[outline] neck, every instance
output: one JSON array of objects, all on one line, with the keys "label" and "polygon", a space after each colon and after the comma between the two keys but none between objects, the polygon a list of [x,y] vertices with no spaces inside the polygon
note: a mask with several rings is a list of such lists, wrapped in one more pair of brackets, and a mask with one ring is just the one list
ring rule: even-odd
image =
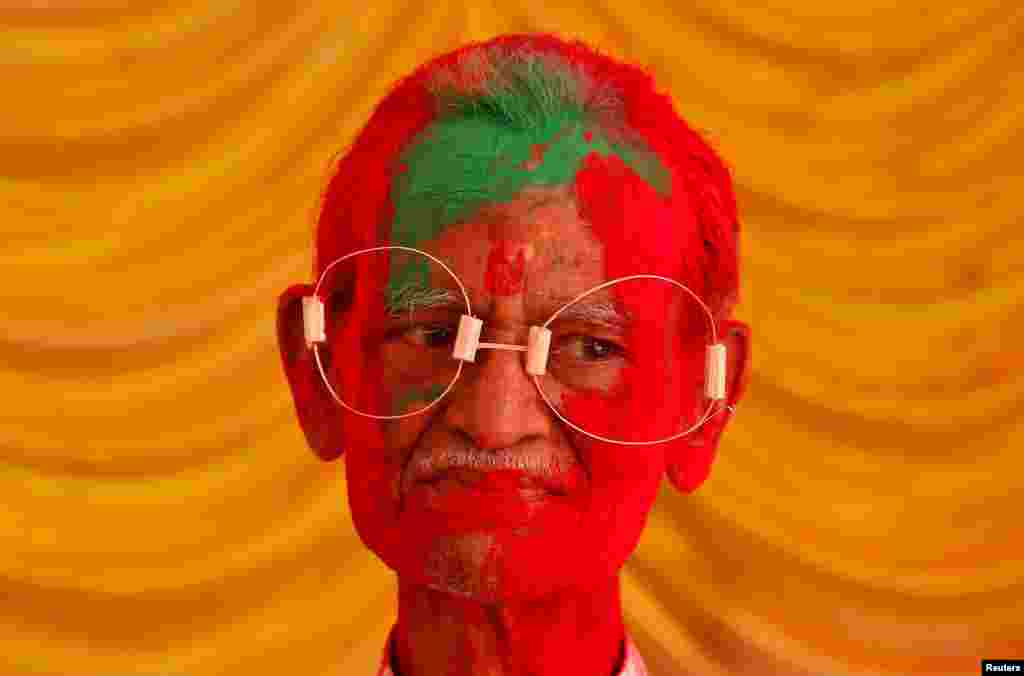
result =
[{"label": "neck", "polygon": [[485,674],[489,676],[563,676],[570,673],[585,676],[613,676],[621,669],[624,656],[624,638],[618,580],[616,576],[601,586],[589,589],[567,590],[544,598],[525,601],[485,603],[455,596],[421,586],[407,586],[399,582],[399,616],[391,648],[392,668],[396,676],[467,676]]}]

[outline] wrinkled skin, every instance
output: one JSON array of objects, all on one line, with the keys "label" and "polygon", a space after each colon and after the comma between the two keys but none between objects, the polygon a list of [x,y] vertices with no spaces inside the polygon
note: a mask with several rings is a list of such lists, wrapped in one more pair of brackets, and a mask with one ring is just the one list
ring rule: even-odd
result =
[{"label": "wrinkled skin", "polygon": [[[303,284],[282,294],[279,324],[281,348],[306,436],[321,457],[337,455],[339,442],[346,451],[348,490],[354,523],[363,542],[399,575],[399,622],[395,630],[393,659],[401,676],[441,674],[610,674],[621,666],[623,632],[617,573],[636,545],[664,474],[676,485],[692,489],[709,471],[691,458],[711,458],[729,416],[720,414],[683,440],[650,446],[627,447],[595,441],[564,426],[542,401],[524,368],[523,352],[482,350],[444,401],[420,416],[382,423],[344,413],[322,413],[337,407],[322,387],[296,387],[318,378],[301,342],[301,318],[296,310],[297,298],[309,289]],[[572,187],[528,188],[508,203],[492,205],[417,246],[447,262],[466,285],[475,314],[484,320],[484,341],[526,345],[529,326],[544,323],[548,296],[574,296],[606,280],[608,249],[579,214]],[[502,449],[544,456],[548,473],[572,487],[563,495],[517,489],[518,474],[451,478],[431,488],[410,480],[410,460],[420,454],[440,454],[445,448],[487,453]],[[720,340],[728,346],[727,385],[728,403],[735,406],[743,392],[748,365],[749,328],[736,321],[721,321]],[[695,383],[689,397],[698,398],[703,383]]]}]

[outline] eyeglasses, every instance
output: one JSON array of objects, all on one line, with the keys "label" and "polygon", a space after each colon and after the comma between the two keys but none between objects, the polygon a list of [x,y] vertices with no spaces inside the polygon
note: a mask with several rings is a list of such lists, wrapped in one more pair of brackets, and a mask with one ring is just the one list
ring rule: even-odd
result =
[{"label": "eyeglasses", "polygon": [[[648,445],[672,441],[697,429],[713,416],[734,408],[727,405],[712,413],[716,404],[725,400],[726,346],[719,342],[714,319],[706,304],[686,286],[668,277],[646,274],[626,276],[604,282],[562,303],[542,325],[530,326],[526,345],[481,341],[484,321],[474,316],[465,287],[449,266],[429,253],[411,247],[383,246],[355,251],[334,261],[323,270],[311,296],[302,298],[305,342],[314,355],[320,377],[337,403],[354,414],[384,421],[419,415],[438,404],[454,388],[466,363],[474,363],[479,349],[524,351],[524,366],[545,403],[561,421],[582,434],[601,441],[625,445]],[[704,396],[710,401],[702,415],[695,404],[688,415],[685,380],[701,367],[672,339],[682,319],[694,315],[698,306],[708,320],[711,342],[706,347],[703,369]],[[344,293],[335,288],[326,307],[323,293],[341,279]],[[320,351],[327,347],[332,358],[326,368]],[[638,421],[636,411],[648,413],[650,421]]]}]

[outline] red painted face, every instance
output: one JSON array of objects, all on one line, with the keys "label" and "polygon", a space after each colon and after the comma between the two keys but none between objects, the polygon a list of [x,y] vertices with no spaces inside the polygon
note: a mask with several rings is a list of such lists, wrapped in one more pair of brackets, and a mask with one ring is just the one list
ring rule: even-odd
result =
[{"label": "red painted face", "polygon": [[[630,447],[595,441],[562,424],[543,401],[524,367],[524,352],[481,350],[446,398],[423,414],[386,423],[349,414],[345,416],[347,481],[353,520],[363,541],[407,583],[418,583],[483,601],[535,597],[603,581],[615,574],[635,547],[658,489],[669,444]],[[467,223],[452,225],[435,238],[416,246],[447,263],[464,283],[475,315],[484,321],[482,341],[526,345],[529,327],[549,319],[551,298],[576,295],[614,277],[643,272],[675,276],[678,271],[665,263],[664,251],[680,242],[658,240],[660,214],[650,205],[645,222],[626,225],[622,205],[641,196],[622,192],[630,187],[602,168],[591,166],[581,171],[574,187],[526,189],[513,201],[484,209]],[[444,475],[431,483],[416,480],[413,468],[453,452],[489,454],[510,453],[528,459],[529,470]],[[574,198],[614,188],[628,199],[601,208],[618,210],[582,220]],[[626,404],[637,423],[652,422],[653,408],[639,396]],[[645,349],[666,350],[665,344],[652,337]],[[586,416],[587,401],[565,403]],[[629,386],[639,393],[645,384],[635,380]],[[637,310],[650,299],[639,298]],[[603,415],[598,405],[590,414]]]}]

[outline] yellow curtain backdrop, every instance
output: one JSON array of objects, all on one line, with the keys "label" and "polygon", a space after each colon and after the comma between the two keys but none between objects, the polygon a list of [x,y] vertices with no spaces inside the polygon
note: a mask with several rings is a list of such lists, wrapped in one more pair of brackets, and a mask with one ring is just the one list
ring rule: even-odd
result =
[{"label": "yellow curtain backdrop", "polygon": [[692,497],[664,489],[623,579],[626,621],[654,675],[846,675],[977,674],[982,658],[1024,658],[1024,465],[1021,421],[1024,387],[1024,239],[1020,236],[1024,13],[1017,2],[842,3],[690,0],[676,3],[523,0],[500,3],[183,3],[148,6],[14,0],[0,6],[0,275],[0,676],[151,676],[373,674],[396,609],[393,575],[361,546],[349,519],[342,463],[320,464],[304,445],[277,355],[274,330],[275,295],[291,282],[310,281],[314,213],[326,173],[394,79],[442,50],[504,32],[543,30],[575,36],[651,69],[685,116],[706,133],[734,167],[742,214],[743,300],[737,315],[754,328],[753,376],[709,482]]}]

